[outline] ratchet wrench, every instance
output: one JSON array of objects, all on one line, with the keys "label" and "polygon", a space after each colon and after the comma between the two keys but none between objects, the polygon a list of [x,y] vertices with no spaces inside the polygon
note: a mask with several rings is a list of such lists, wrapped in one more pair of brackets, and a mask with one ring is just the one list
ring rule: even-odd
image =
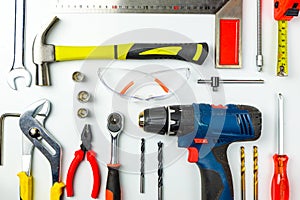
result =
[{"label": "ratchet wrench", "polygon": [[110,133],[112,142],[111,143],[111,160],[109,164],[107,165],[108,169],[108,173],[106,189],[106,200],[121,200],[121,190],[119,176],[119,168],[120,166],[118,152],[118,143],[119,135],[122,133],[124,124],[124,117],[120,113],[114,112],[109,115],[107,121],[107,127]]}]

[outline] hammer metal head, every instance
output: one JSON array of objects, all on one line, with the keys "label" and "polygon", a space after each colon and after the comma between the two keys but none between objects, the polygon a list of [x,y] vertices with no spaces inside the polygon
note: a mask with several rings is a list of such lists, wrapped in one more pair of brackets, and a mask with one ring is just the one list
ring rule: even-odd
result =
[{"label": "hammer metal head", "polygon": [[49,86],[51,85],[50,80],[50,74],[48,66],[47,62],[48,63],[55,62],[55,54],[54,45],[48,44],[46,44],[46,38],[48,33],[53,26],[53,25],[60,19],[55,16],[47,26],[39,33],[36,36],[33,43],[33,50],[32,48],[33,54],[33,62],[35,63],[36,67],[36,85],[41,86]]}]

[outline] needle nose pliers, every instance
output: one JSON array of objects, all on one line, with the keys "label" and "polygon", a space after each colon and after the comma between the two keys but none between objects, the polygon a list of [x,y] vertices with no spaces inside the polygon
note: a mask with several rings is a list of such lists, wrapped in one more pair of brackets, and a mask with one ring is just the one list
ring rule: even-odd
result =
[{"label": "needle nose pliers", "polygon": [[66,188],[67,196],[70,197],[74,195],[73,188],[73,181],[75,173],[80,163],[84,158],[86,153],[86,155],[87,159],[91,166],[93,174],[94,182],[92,191],[91,196],[93,198],[97,198],[99,194],[100,186],[100,172],[98,163],[96,158],[96,154],[95,152],[91,150],[91,146],[92,136],[91,129],[89,124],[86,124],[82,132],[81,137],[82,144],[80,145],[80,149],[75,152],[75,156],[69,168],[66,181]]}]

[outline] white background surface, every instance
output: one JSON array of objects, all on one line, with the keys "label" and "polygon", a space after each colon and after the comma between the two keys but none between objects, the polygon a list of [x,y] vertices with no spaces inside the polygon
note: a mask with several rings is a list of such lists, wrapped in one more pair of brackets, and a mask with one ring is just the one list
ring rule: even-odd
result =
[{"label": "white background surface", "polygon": [[[263,1],[263,45],[264,65],[263,72],[258,73],[255,66],[256,44],[256,1],[244,0],[243,29],[243,68],[238,70],[214,70],[212,63],[214,44],[214,16],[194,15],[181,15],[81,14],[57,14],[61,20],[49,34],[48,43],[71,45],[99,45],[108,41],[120,34],[139,29],[149,28],[175,32],[187,40],[197,42],[208,42],[211,51],[208,60],[204,66],[193,66],[193,73],[189,83],[195,93],[195,98],[189,98],[189,94],[179,101],[168,100],[151,103],[138,103],[112,99],[112,94],[96,80],[95,74],[97,67],[91,69],[93,73],[85,83],[79,86],[74,84],[71,78],[72,73],[87,63],[82,61],[50,64],[53,87],[38,87],[33,84],[30,88],[23,87],[24,83],[19,79],[18,91],[11,90],[6,82],[6,75],[11,67],[13,56],[13,46],[14,2],[1,0],[0,5],[0,44],[1,66],[0,71],[1,77],[0,82],[1,100],[0,109],[1,113],[14,112],[20,113],[30,104],[41,98],[48,98],[52,103],[52,112],[46,123],[46,127],[63,146],[62,178],[65,183],[68,168],[73,158],[73,154],[79,147],[81,129],[86,122],[91,123],[93,127],[100,127],[93,129],[93,148],[97,152],[101,170],[102,185],[99,199],[105,199],[105,190],[107,169],[105,164],[109,162],[110,156],[109,136],[106,127],[106,117],[118,108],[125,109],[126,124],[124,133],[120,139],[120,161],[123,166],[120,175],[124,200],[133,199],[141,199],[148,200],[157,199],[157,184],[156,159],[157,141],[165,142],[164,199],[201,199],[201,188],[199,171],[196,166],[187,162],[187,151],[176,147],[176,139],[146,134],[137,128],[137,114],[145,108],[160,105],[182,103],[189,104],[194,102],[205,103],[231,103],[252,105],[260,109],[263,114],[263,125],[262,136],[258,141],[232,144],[227,152],[233,176],[235,199],[240,199],[240,174],[239,147],[244,144],[246,151],[246,165],[247,199],[253,198],[252,175],[252,145],[257,145],[259,149],[259,199],[270,199],[270,186],[273,170],[272,156],[276,150],[276,96],[278,92],[282,92],[285,98],[285,151],[290,158],[288,168],[290,183],[290,199],[294,200],[300,196],[298,174],[297,168],[300,164],[300,159],[297,153],[299,148],[298,139],[299,126],[298,119],[300,95],[298,90],[300,70],[297,65],[300,28],[300,21],[298,17],[289,23],[289,78],[280,78],[275,76],[277,49],[277,24],[273,19],[273,1],[267,0]],[[16,119],[8,119],[5,124],[4,143],[4,165],[0,167],[0,193],[1,199],[19,199],[19,181],[16,175],[21,169],[21,133]],[[47,1],[27,0],[26,65],[32,74],[34,79],[35,68],[32,62],[31,47],[35,35],[55,14],[53,9],[55,2]],[[34,199],[48,199],[51,184],[51,178],[49,162],[36,150],[34,154],[32,171],[34,178]],[[210,87],[197,85],[196,80],[203,77],[208,78],[213,75],[218,75],[222,78],[232,78],[247,79],[252,78],[265,80],[265,85],[224,85],[218,93],[212,93]],[[77,171],[74,184],[75,188],[75,196],[71,198],[64,197],[64,199],[89,199],[92,187],[92,176],[88,165],[85,161]],[[93,101],[87,105],[93,108],[92,116],[85,121],[77,119],[74,113],[78,105],[74,97],[78,89],[92,89]],[[141,195],[139,191],[139,166],[140,140],[141,136],[146,138],[146,183],[145,194]],[[166,39],[159,36],[147,35],[138,38],[128,38],[128,42],[158,42],[174,42],[171,37]],[[113,102],[123,102],[124,104],[112,106]],[[131,65],[130,60],[126,64]],[[99,61],[99,65],[104,64]]]}]

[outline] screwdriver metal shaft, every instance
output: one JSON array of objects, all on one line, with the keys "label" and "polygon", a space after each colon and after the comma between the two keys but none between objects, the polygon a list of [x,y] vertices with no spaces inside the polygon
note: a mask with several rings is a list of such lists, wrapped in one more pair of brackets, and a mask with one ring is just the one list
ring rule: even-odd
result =
[{"label": "screwdriver metal shaft", "polygon": [[278,97],[278,150],[278,154],[273,155],[274,165],[274,173],[272,181],[271,194],[272,200],[289,200],[289,183],[287,173],[287,168],[288,156],[283,153],[283,149],[284,119],[284,109],[283,98],[282,94],[279,94]]}]

